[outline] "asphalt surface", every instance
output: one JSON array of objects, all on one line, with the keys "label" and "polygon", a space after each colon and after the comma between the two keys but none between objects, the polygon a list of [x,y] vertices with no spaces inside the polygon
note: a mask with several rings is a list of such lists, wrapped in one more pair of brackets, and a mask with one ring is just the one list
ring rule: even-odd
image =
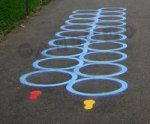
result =
[{"label": "asphalt surface", "polygon": [[[24,23],[25,28],[19,28],[15,30],[7,36],[6,40],[0,43],[0,108],[0,123],[3,124],[111,124],[150,124],[150,79],[149,72],[150,74],[150,55],[149,57],[150,45],[149,39],[150,33],[149,29],[150,21],[150,2],[146,0],[135,0],[131,1],[127,0],[121,0],[119,1],[113,0],[54,0],[35,15],[30,17]],[[103,7],[123,7],[127,8],[128,40],[125,42],[128,44],[128,48],[124,52],[128,55],[128,59],[122,63],[128,67],[128,72],[120,77],[128,83],[129,86],[126,92],[114,96],[95,98],[96,103],[93,109],[89,111],[83,110],[83,101],[88,98],[71,94],[65,90],[65,87],[52,88],[43,90],[42,94],[36,101],[30,101],[28,97],[31,91],[36,90],[32,88],[26,87],[20,84],[19,77],[23,74],[35,69],[33,69],[31,65],[33,61],[41,58],[40,52],[44,49],[48,47],[47,42],[51,39],[53,39],[56,32],[60,31],[60,27],[72,12],[72,11],[80,9],[98,9]]]}]

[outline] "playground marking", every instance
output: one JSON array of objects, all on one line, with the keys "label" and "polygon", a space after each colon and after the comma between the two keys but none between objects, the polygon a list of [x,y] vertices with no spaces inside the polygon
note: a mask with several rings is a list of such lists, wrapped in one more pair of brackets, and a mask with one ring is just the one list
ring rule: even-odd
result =
[{"label": "playground marking", "polygon": [[[47,43],[51,46],[47,49],[42,51],[41,53],[44,59],[40,59],[36,61],[32,64],[35,70],[36,71],[30,72],[25,74],[20,77],[20,82],[24,85],[26,85],[30,87],[47,88],[65,85],[68,92],[81,96],[92,97],[98,97],[114,95],[124,91],[128,88],[128,83],[116,77],[121,75],[125,73],[129,69],[124,65],[118,63],[128,58],[128,55],[122,52],[122,50],[127,48],[128,45],[126,43],[127,36],[124,34],[126,31],[126,8],[116,7],[106,7],[95,10],[87,9],[89,10],[76,10],[70,15],[68,20],[66,20],[64,25],[60,27],[61,31],[58,32],[54,35],[58,38],[52,39]],[[110,80],[115,82],[121,84],[121,88],[108,92],[90,93],[84,93],[74,88],[77,83],[82,83],[93,79],[102,80]],[[71,79],[66,81],[53,84],[50,83],[48,84],[43,83],[45,82],[35,83],[29,80],[32,76],[38,76],[43,75],[49,73],[62,73],[66,75],[70,75]],[[116,71],[110,74],[90,75],[85,72],[81,72],[83,68],[89,68],[93,66],[98,66],[100,65],[114,66],[119,68],[117,72]],[[55,60],[58,59],[70,59],[78,62],[78,64],[74,66],[69,66],[64,68],[60,67],[46,67],[39,63],[51,60]],[[122,56],[118,59],[112,60],[104,60],[98,61],[94,59],[89,59],[85,57],[98,54],[108,54],[108,53],[112,54],[116,54]],[[118,44],[122,46],[109,49],[111,48],[105,49],[91,48],[91,45],[95,44],[99,45],[103,43],[108,44]],[[35,100],[43,93],[40,91],[32,91],[29,97],[30,100]],[[95,103],[95,100],[85,100],[85,109],[92,109]],[[67,50],[71,50],[70,54],[66,53],[62,54],[55,54],[55,51],[60,51],[60,50],[64,51]],[[77,53],[72,53],[72,51],[77,51]],[[74,43],[76,40],[81,42]],[[110,31],[106,31],[109,29]],[[110,30],[112,29],[115,31]]]},{"label": "playground marking", "polygon": [[38,90],[30,92],[29,99],[29,100],[33,101],[38,99],[37,98],[42,94],[42,91]]},{"label": "playground marking", "polygon": [[96,101],[92,99],[87,99],[89,100],[85,100],[84,103],[85,106],[84,107],[85,110],[89,110],[93,109],[94,105],[96,102]]}]

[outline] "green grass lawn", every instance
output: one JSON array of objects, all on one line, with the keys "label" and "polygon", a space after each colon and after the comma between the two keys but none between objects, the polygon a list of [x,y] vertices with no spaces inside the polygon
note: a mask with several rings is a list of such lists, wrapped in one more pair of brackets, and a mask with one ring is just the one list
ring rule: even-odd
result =
[{"label": "green grass lawn", "polygon": [[[26,17],[26,0],[0,0],[0,32],[2,31],[7,32],[12,29],[15,25],[15,24],[21,20]],[[42,4],[42,0],[28,0],[29,2],[29,11],[33,11],[34,9]]]}]

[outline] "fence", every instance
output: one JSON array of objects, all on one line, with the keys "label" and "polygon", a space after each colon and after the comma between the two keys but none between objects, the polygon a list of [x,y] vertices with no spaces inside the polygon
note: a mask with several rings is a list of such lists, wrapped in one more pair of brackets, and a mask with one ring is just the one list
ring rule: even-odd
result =
[{"label": "fence", "polygon": [[11,29],[16,25],[18,21],[26,17],[30,12],[35,10],[38,6],[39,7],[44,4],[46,4],[51,0],[18,0],[20,1],[16,0],[0,0],[0,32],[7,32]]}]

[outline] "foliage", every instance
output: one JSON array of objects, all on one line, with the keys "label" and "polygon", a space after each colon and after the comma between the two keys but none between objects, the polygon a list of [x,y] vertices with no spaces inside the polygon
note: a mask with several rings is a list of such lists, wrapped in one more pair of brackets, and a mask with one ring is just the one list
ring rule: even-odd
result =
[{"label": "foliage", "polygon": [[[27,13],[27,7],[28,7],[29,13],[30,12],[34,10],[39,6],[42,4],[42,0],[5,0],[0,0],[0,32],[3,31],[7,32],[8,31],[14,27],[17,21],[21,20],[26,17]],[[27,6],[26,2],[27,1],[28,1],[28,6]]]}]

